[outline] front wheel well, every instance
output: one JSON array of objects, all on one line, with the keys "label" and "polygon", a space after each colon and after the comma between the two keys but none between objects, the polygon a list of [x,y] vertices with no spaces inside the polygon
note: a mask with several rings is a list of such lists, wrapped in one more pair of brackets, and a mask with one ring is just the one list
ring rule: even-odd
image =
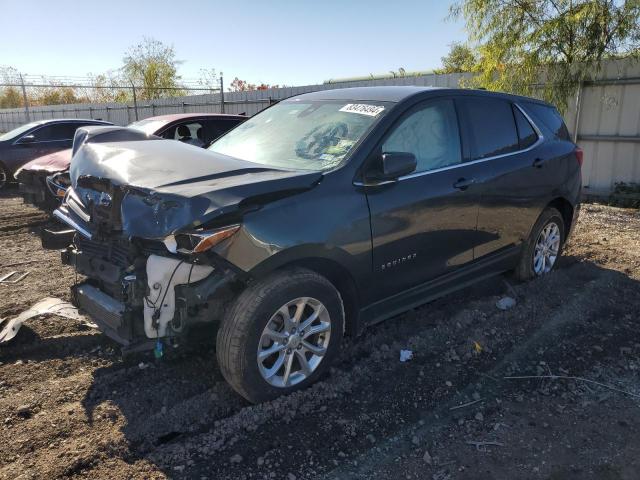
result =
[{"label": "front wheel well", "polygon": [[328,259],[322,258],[305,258],[282,265],[279,270],[295,267],[304,268],[315,272],[329,280],[339,292],[343,302],[345,318],[345,334],[350,335],[357,335],[359,331],[359,297],[355,282],[348,270],[338,263]]},{"label": "front wheel well", "polygon": [[5,179],[4,183],[0,183],[0,189],[4,189],[5,188],[7,184],[11,183],[15,180],[13,176],[12,172],[9,171],[5,164],[1,161],[0,162],[0,171],[4,171],[5,175]]},{"label": "front wheel well", "polygon": [[573,220],[574,208],[572,204],[569,201],[562,197],[557,197],[548,204],[546,208],[552,207],[558,210],[562,214],[563,220],[565,224],[565,241],[568,236],[568,234],[571,230],[573,226],[572,224]]}]

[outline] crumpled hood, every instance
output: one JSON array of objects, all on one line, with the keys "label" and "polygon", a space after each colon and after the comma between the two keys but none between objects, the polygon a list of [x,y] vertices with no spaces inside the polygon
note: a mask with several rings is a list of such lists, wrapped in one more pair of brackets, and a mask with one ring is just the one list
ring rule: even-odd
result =
[{"label": "crumpled hood", "polygon": [[[323,177],[320,172],[297,171],[276,169],[226,156],[176,141],[151,141],[114,142],[110,143],[84,143],[74,155],[70,171],[74,194],[93,219],[103,217],[106,208],[119,209],[119,221],[122,231],[128,235],[146,238],[163,238],[167,235],[197,227],[222,215],[232,213],[248,203],[260,203],[311,188]],[[95,216],[96,208],[103,212]]]},{"label": "crumpled hood", "polygon": [[64,149],[66,150],[59,151],[39,157],[24,165],[20,170],[39,171],[44,171],[52,173],[65,170],[68,168],[71,161],[72,153],[72,149]]}]

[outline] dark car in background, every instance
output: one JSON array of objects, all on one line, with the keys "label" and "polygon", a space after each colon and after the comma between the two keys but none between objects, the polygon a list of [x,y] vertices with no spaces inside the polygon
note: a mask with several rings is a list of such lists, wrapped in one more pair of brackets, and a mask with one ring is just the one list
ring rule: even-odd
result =
[{"label": "dark car in background", "polygon": [[189,330],[201,323],[216,328],[216,352],[221,371],[234,390],[256,403],[306,386],[317,380],[339,353],[343,336],[476,282],[510,270],[523,280],[547,274],[554,268],[579,212],[582,152],[571,140],[561,116],[553,106],[535,99],[483,91],[408,87],[334,89],[295,96],[263,111],[213,143],[206,151],[149,141],[82,144],[71,165],[71,187],[55,216],[76,230],[75,239],[62,254],[62,260],[86,278],[72,290],[75,301],[110,336],[130,349],[153,348],[160,354],[164,345],[182,343]]},{"label": "dark car in background", "polygon": [[[212,114],[199,113],[195,114],[179,114],[165,115],[152,117],[132,123],[128,127],[142,132],[148,135],[155,135],[165,139],[171,139],[201,147],[207,146],[214,140],[246,119],[246,116],[238,115]],[[45,155],[29,162],[16,172],[15,176],[25,203],[29,203],[48,211],[55,209],[60,203],[69,184],[68,170],[72,155],[71,148],[65,150]]]},{"label": "dark car in background", "polygon": [[25,124],[0,136],[0,189],[4,188],[14,177],[15,172],[25,164],[36,158],[71,147],[76,129],[82,126],[93,125],[111,125],[111,123],[98,120],[86,119],[52,119],[37,121]]}]

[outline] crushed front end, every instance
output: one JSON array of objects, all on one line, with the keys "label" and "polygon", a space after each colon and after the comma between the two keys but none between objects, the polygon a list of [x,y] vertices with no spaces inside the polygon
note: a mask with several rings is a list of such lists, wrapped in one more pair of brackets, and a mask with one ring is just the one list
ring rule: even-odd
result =
[{"label": "crushed front end", "polygon": [[64,203],[53,215],[76,231],[73,243],[60,253],[63,263],[72,267],[86,279],[73,287],[73,303],[97,323],[103,332],[129,350],[152,348],[160,340],[167,343],[174,343],[196,324],[217,322],[237,276],[233,269],[204,255],[198,255],[184,250],[171,252],[163,241],[131,237],[122,232],[119,220],[119,195],[118,190],[99,183],[92,186],[99,190],[83,189],[84,193],[91,192],[82,203],[72,188]]},{"label": "crushed front end", "polygon": [[266,202],[312,188],[321,180],[322,173],[313,171],[296,171],[268,168],[173,141],[155,140],[121,140],[122,131],[116,141],[99,141],[102,136],[110,140],[115,127],[95,128],[75,134],[73,159],[70,166],[70,184],[61,205],[53,215],[71,230],[72,242],[67,231],[42,237],[45,248],[63,248],[62,261],[87,278],[74,288],[75,301],[108,335],[130,349],[152,344],[159,339],[170,341],[182,336],[195,324],[219,322],[227,305],[246,286],[254,266],[279,250],[277,244],[261,241],[256,233],[247,229],[247,218]]}]

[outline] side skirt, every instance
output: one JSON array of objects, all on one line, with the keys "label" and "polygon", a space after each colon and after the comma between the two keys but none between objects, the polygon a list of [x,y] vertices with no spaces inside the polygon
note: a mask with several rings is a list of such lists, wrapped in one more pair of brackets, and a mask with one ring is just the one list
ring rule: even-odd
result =
[{"label": "side skirt", "polygon": [[446,295],[471,285],[477,282],[500,274],[514,268],[521,250],[521,246],[514,246],[509,249],[479,260],[458,270],[432,280],[390,297],[384,299],[370,305],[361,310],[360,318],[362,327],[374,324],[395,316]]}]

